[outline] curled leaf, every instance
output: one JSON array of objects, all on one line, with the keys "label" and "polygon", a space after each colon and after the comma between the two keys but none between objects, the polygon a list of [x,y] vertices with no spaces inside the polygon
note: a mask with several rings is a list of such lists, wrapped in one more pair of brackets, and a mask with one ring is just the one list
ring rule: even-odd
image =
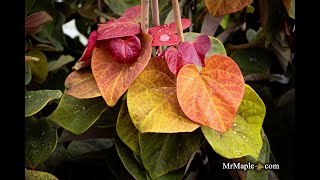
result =
[{"label": "curled leaf", "polygon": [[115,61],[116,62],[121,64],[126,63],[131,63],[135,61],[138,57],[140,53],[141,49],[141,43],[139,38],[135,36],[128,36],[130,37],[118,38],[108,39],[105,43],[112,56]]},{"label": "curled leaf", "polygon": [[122,18],[127,18],[135,22],[137,21],[137,20],[141,15],[141,9],[140,5],[136,5],[138,6],[133,6],[127,9],[122,15],[119,19]]},{"label": "curled leaf", "polygon": [[41,31],[41,25],[48,22],[52,22],[53,20],[53,19],[48,13],[44,11],[42,11],[32,14],[25,18],[25,33],[32,35],[34,35],[40,31]]},{"label": "curled leaf", "polygon": [[73,68],[74,70],[78,70],[85,67],[90,66],[91,60],[93,49],[94,49],[96,45],[97,33],[98,32],[94,31],[92,32],[91,32],[89,37],[88,40],[88,44],[83,54],[80,58],[76,63]]}]

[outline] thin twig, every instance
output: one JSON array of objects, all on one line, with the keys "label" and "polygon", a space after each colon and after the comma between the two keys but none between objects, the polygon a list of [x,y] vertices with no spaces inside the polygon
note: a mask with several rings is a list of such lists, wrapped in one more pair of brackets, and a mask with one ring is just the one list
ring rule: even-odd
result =
[{"label": "thin twig", "polygon": [[180,36],[181,42],[184,42],[183,30],[182,25],[180,12],[179,1],[177,0],[172,0],[172,6],[173,8],[175,21],[177,30],[177,34]]},{"label": "thin twig", "polygon": [[142,33],[148,34],[146,33],[148,33],[149,21],[149,0],[141,0],[141,8],[142,12],[141,19],[141,27]]},{"label": "thin twig", "polygon": [[158,0],[152,0],[151,3],[152,14],[153,26],[159,26],[160,24],[159,11],[158,4]]},{"label": "thin twig", "polygon": [[[104,17],[100,16],[99,15],[99,19],[100,23],[106,23],[106,19]],[[98,0],[98,9],[101,13],[102,11],[102,9],[101,0]]]}]

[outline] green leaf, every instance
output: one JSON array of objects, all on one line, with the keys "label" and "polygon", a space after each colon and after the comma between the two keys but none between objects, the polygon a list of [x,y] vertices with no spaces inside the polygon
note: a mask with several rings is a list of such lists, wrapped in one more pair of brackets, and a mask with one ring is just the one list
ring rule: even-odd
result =
[{"label": "green leaf", "polygon": [[58,178],[57,178],[53,175],[49,173],[40,171],[29,170],[25,170],[25,180],[58,180]]},{"label": "green leaf", "polygon": [[35,2],[35,0],[25,0],[25,16],[26,16],[29,14],[30,8],[31,10]]},{"label": "green leaf", "polygon": [[58,137],[57,136],[57,126],[47,118],[35,119],[32,117],[25,119],[25,166],[31,167],[34,168],[39,164],[45,161],[50,155],[54,150],[57,144]]},{"label": "green leaf", "polygon": [[118,117],[116,126],[116,130],[119,137],[136,155],[139,155],[140,153],[139,142],[139,132],[135,127],[132,121],[128,111],[127,105],[127,101],[124,101],[121,107]]},{"label": "green leaf", "polygon": [[107,107],[104,100],[100,97],[89,99],[77,99],[64,93],[57,107],[53,113],[48,117],[56,122],[64,128],[76,134],[80,134],[84,132],[99,118],[103,111],[105,111]]},{"label": "green leaf", "polygon": [[140,5],[140,1],[138,0],[104,0],[104,1],[109,8],[115,13],[119,15],[122,15],[125,11],[128,8],[132,6],[139,5]]},{"label": "green leaf", "polygon": [[69,157],[73,157],[81,155],[87,153],[91,152],[95,152],[100,151],[104,149],[108,149],[112,147],[114,144],[114,143],[113,139],[107,138],[96,138],[94,139],[88,139],[73,141],[68,145],[68,147],[66,151],[69,156]]},{"label": "green leaf", "polygon": [[257,33],[256,31],[250,28],[248,30],[247,28],[246,34],[246,38],[248,41],[249,43],[251,41],[256,37]]},{"label": "green leaf", "polygon": [[189,133],[177,133],[173,134],[155,133],[140,133],[139,138],[140,150],[140,154],[143,165],[148,172],[151,178],[155,179],[170,172],[178,169],[186,165],[188,161],[194,152],[198,147],[200,143],[201,135],[200,131],[196,130],[196,131]]},{"label": "green leaf", "polygon": [[266,113],[266,109],[264,103],[256,93],[250,86],[246,85],[243,99],[238,109],[237,115],[234,123],[231,129],[224,133],[220,133],[204,126],[201,127],[203,133],[205,137],[215,152],[226,158],[232,159],[241,157],[246,155],[250,155],[256,159],[258,159],[262,145],[262,139],[260,133],[263,121]]},{"label": "green leaf", "polygon": [[[259,163],[262,165],[267,164],[269,163],[270,155],[271,152],[269,142],[266,136],[263,136],[263,143],[258,160],[256,160],[250,156],[246,156],[245,158],[247,161],[257,165]],[[246,180],[266,180],[270,179],[268,177],[269,171],[265,169],[264,169],[260,172],[256,170],[251,170],[251,169],[247,171]],[[263,128],[262,131],[263,133]]]},{"label": "green leaf", "polygon": [[244,76],[245,76],[252,73],[256,73],[269,74],[270,72],[271,65],[274,57],[272,53],[263,48],[246,48],[248,49],[243,49],[235,51],[230,55],[230,59],[231,58],[237,63],[240,68],[243,75]]},{"label": "green leaf", "polygon": [[25,96],[25,117],[27,117],[35,114],[45,107],[47,103],[55,99],[59,99],[62,95],[62,92],[59,90],[39,90],[37,91],[26,91]]},{"label": "green leaf", "polygon": [[27,56],[31,56],[39,58],[39,60],[37,61],[27,61],[26,63],[30,66],[32,74],[32,81],[36,82],[37,83],[41,84],[45,81],[48,74],[48,67],[46,55],[43,52],[39,51],[30,51],[26,53]]},{"label": "green leaf", "polygon": [[[226,51],[223,44],[222,45],[221,41],[214,37],[210,36],[208,36],[211,42],[211,49],[206,53],[206,57],[207,57],[213,54],[220,54],[227,55]],[[187,33],[184,33],[184,38],[186,42],[189,41],[195,41],[196,37],[197,37],[202,34],[198,33],[190,32],[185,32]]]},{"label": "green leaf", "polygon": [[121,140],[117,139],[116,139],[115,143],[118,154],[124,166],[131,175],[136,179],[141,180],[145,180],[147,179],[146,175],[146,171],[139,163],[135,158],[133,153],[128,146],[125,145]]},{"label": "green leaf", "polygon": [[75,58],[69,55],[61,55],[58,60],[54,60],[49,62],[48,65],[48,71],[53,71],[57,70],[67,64],[75,60]]},{"label": "green leaf", "polygon": [[32,78],[32,75],[30,66],[26,63],[25,64],[25,85],[29,84]]}]

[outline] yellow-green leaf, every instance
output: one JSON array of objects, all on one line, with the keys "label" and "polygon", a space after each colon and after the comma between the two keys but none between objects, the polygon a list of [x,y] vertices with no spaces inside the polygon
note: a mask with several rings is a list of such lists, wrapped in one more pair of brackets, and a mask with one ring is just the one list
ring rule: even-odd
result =
[{"label": "yellow-green leaf", "polygon": [[124,101],[121,107],[118,117],[116,125],[116,131],[120,139],[137,155],[141,154],[140,153],[139,144],[139,137],[138,139],[139,132],[135,127],[129,115],[127,105],[127,101]]},{"label": "yellow-green leaf", "polygon": [[25,64],[25,85],[29,84],[32,78],[32,75],[30,66],[26,63]]},{"label": "yellow-green leaf", "polygon": [[59,90],[39,90],[37,91],[29,91],[25,92],[25,117],[27,117],[35,114],[45,107],[47,103],[55,99],[59,99],[62,95],[62,92]]},{"label": "yellow-green leaf", "polygon": [[37,83],[41,84],[45,81],[48,74],[48,67],[46,55],[43,52],[39,51],[30,51],[26,53],[26,56],[30,56],[35,57],[40,59],[37,61],[26,61],[26,63],[30,66],[32,74],[32,81],[36,82]]},{"label": "yellow-green leaf", "polygon": [[289,16],[294,19],[295,19],[295,0],[283,0],[283,2],[285,6]]},{"label": "yellow-green leaf", "polygon": [[214,16],[220,16],[233,13],[241,10],[248,5],[254,1],[252,0],[205,0],[205,4],[210,13]]},{"label": "yellow-green leaf", "polygon": [[166,60],[162,59],[152,58],[149,63],[132,84],[128,90],[127,99],[128,109],[134,125],[141,133],[146,132],[171,133],[182,132],[190,132],[200,127],[200,125],[192,121],[185,115],[181,109],[177,99],[176,88],[176,80],[174,76],[170,71],[166,64]]},{"label": "yellow-green leaf", "polygon": [[58,178],[57,178],[53,175],[49,173],[40,171],[30,170],[25,170],[25,180],[58,180]]},{"label": "yellow-green leaf", "polygon": [[239,158],[243,156],[250,155],[256,159],[258,159],[262,145],[262,139],[260,133],[262,126],[263,121],[266,113],[266,109],[264,103],[256,93],[250,86],[246,85],[243,99],[240,105],[234,122],[231,129],[224,133],[220,133],[207,127],[203,126],[201,128],[204,135],[207,140],[212,147],[214,151],[222,156],[230,159],[235,158]]}]

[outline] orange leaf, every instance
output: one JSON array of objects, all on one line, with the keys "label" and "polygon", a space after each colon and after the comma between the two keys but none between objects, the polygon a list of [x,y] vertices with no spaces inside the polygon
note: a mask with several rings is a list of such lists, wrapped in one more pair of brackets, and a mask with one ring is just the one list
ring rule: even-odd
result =
[{"label": "orange leaf", "polygon": [[141,40],[141,46],[142,46],[140,54],[137,60],[132,63],[119,64],[114,61],[111,55],[106,46],[102,42],[97,44],[92,56],[91,64],[93,75],[97,82],[98,87],[102,95],[108,106],[112,107],[116,104],[119,99],[127,90],[134,80],[138,75],[145,67],[148,63],[151,56],[151,51],[152,49],[151,44],[152,40],[152,36],[147,34],[143,34]]},{"label": "orange leaf", "polygon": [[252,0],[205,0],[205,4],[211,15],[216,16],[220,16],[233,13],[239,11],[254,1]]},{"label": "orange leaf", "polygon": [[148,132],[165,133],[190,132],[200,127],[200,125],[190,120],[182,111],[177,99],[176,90],[176,78],[174,74],[170,72],[165,60],[154,57],[140,74],[129,88],[127,96],[127,103],[130,116],[135,127],[142,133]]},{"label": "orange leaf", "polygon": [[237,110],[243,97],[245,85],[244,79],[238,66],[232,59],[227,56],[219,54],[214,54],[205,59],[205,65],[200,74],[194,64],[188,64],[182,67],[177,76],[177,95],[179,103],[183,111],[191,120],[220,132],[225,132],[230,129],[235,118]]},{"label": "orange leaf", "polygon": [[65,93],[79,99],[86,99],[101,96],[101,94],[97,86],[97,84],[94,78],[92,73],[88,71],[73,71],[73,72],[69,74],[65,81],[65,85],[66,89]]}]

